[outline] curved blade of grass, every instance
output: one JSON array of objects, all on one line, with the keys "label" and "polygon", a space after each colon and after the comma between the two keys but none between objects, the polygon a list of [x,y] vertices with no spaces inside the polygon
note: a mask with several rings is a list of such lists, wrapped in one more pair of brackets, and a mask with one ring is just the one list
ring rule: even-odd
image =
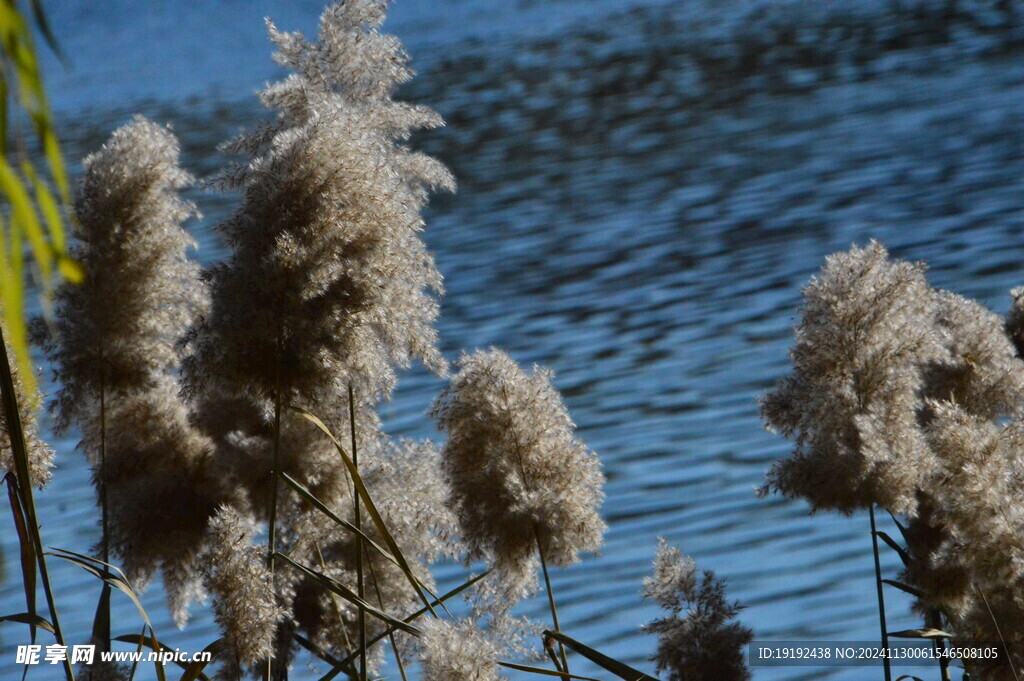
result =
[{"label": "curved blade of grass", "polygon": [[[36,558],[24,513],[18,493],[17,481],[12,474],[8,473],[3,477],[7,483],[9,500],[16,531],[19,540],[22,575],[28,615],[37,617],[36,598]],[[30,634],[30,642],[34,645],[36,638],[36,632],[33,627]]]},{"label": "curved blade of grass", "polygon": [[919,590],[907,584],[893,580],[887,579],[883,579],[881,582],[896,588],[920,599],[924,597],[924,594]]},{"label": "curved blade of grass", "polygon": [[0,616],[0,622],[10,621],[29,625],[32,629],[33,633],[33,642],[34,640],[34,631],[37,627],[53,634],[54,630],[52,624],[45,619],[33,613],[18,613],[10,615]]},{"label": "curved blade of grass", "polygon": [[426,606],[428,611],[436,617],[437,615],[427,597],[421,589],[419,581],[413,573],[407,561],[387,527],[376,507],[352,459],[338,440],[329,429],[318,417],[300,408],[292,407],[301,415],[314,424],[331,439],[349,471],[352,480],[358,494],[366,506],[368,512],[392,554],[397,560],[400,568],[420,599]]},{"label": "curved blade of grass", "polygon": [[[447,600],[461,593],[487,576],[491,572],[489,570],[472,578],[466,582],[437,598],[432,605],[442,605]],[[371,646],[382,640],[395,631],[395,627],[390,627],[369,641],[367,645]],[[418,610],[403,620],[407,624],[412,622],[428,612],[425,607]],[[346,665],[351,664],[359,653],[352,653],[339,664]],[[338,673],[345,670],[336,667],[333,671],[335,673],[328,675],[331,679]]]},{"label": "curved blade of grass", "polygon": [[[144,646],[156,652],[169,651],[172,650],[153,638],[152,634],[153,630],[150,628],[150,636],[134,634],[127,634],[113,638],[112,640],[122,642],[139,644],[140,646]],[[161,663],[157,660],[157,675],[160,681],[166,681],[166,675]],[[186,671],[195,663],[187,663],[174,660],[174,664]],[[200,673],[195,679],[202,681],[209,681],[208,677]],[[221,641],[221,639],[217,639],[211,646]],[[202,663],[204,667],[207,663]]]},{"label": "curved blade of grass", "polygon": [[94,641],[109,648],[109,643],[111,635],[110,608],[111,587],[107,584],[103,584],[94,619],[92,634]]},{"label": "curved blade of grass", "polygon": [[[92,574],[105,583],[119,590],[129,597],[135,605],[145,624],[153,631],[151,622],[137,594],[119,569],[111,565],[90,557],[64,549],[56,548],[49,554],[72,563]],[[115,574],[111,569],[119,573]]]},{"label": "curved blade of grass", "polygon": [[294,561],[287,556],[275,551],[275,560],[279,559],[284,561],[307,576],[315,580],[329,590],[354,604],[365,612],[374,616],[388,624],[411,634],[419,636],[421,632],[416,628],[383,612],[361,598],[349,589],[335,580],[319,573]]},{"label": "curved blade of grass", "polygon": [[655,678],[631,667],[622,662],[609,657],[590,647],[560,632],[545,630],[543,636],[557,641],[622,679],[626,681],[657,681]]},{"label": "curved blade of grass", "polygon": [[279,476],[301,496],[307,500],[319,510],[342,527],[360,537],[373,548],[377,550],[383,557],[401,568],[401,563],[388,551],[377,543],[356,526],[340,517],[319,500],[304,486],[286,473],[282,472]]},{"label": "curved blade of grass", "polygon": [[905,566],[910,564],[911,559],[909,553],[902,547],[889,535],[883,531],[877,531],[876,534],[884,542],[897,553]]},{"label": "curved blade of grass", "polygon": [[511,662],[497,661],[497,665],[511,669],[540,675],[560,677],[564,679],[579,679],[583,681],[601,681],[590,677],[580,676],[564,672],[535,667]]},{"label": "curved blade of grass", "polygon": [[[204,668],[211,662],[205,661],[195,661],[188,664],[179,680],[180,681],[210,681],[202,672]],[[224,638],[218,638],[203,649],[202,653],[210,653],[211,660],[224,649]]]},{"label": "curved blade of grass", "polygon": [[[355,534],[386,559],[401,568],[401,563],[386,549],[377,543],[358,527],[334,513],[306,487],[286,473],[280,472],[280,478],[296,492],[328,517],[344,528]],[[421,581],[416,579],[421,588],[436,601],[437,595],[424,585]]]},{"label": "curved blade of grass", "polygon": [[[133,661],[129,676],[129,681],[133,681],[138,669],[139,663],[141,659],[141,654],[143,647],[141,640],[136,647],[136,657]],[[146,629],[145,624],[142,628],[141,636],[145,636]]]}]

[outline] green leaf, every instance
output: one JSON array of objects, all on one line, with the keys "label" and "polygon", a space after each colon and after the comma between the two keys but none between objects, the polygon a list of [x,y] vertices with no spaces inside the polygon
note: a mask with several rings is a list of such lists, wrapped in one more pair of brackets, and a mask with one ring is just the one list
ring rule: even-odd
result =
[{"label": "green leaf", "polygon": [[341,444],[326,425],[316,416],[306,411],[296,407],[291,407],[315,425],[331,439],[347,467],[354,485],[359,496],[363,501],[373,521],[399,566],[420,599],[427,607],[431,614],[436,615],[430,602],[421,589],[419,581],[413,573],[407,561],[383,520],[374,503],[362,479],[354,462]]},{"label": "green leaf", "polygon": [[34,632],[37,627],[53,634],[54,631],[53,626],[45,619],[37,615],[30,613],[18,613],[13,615],[0,616],[0,622],[8,621],[21,623],[29,625],[33,632],[33,642],[34,640]]},{"label": "green leaf", "polygon": [[361,598],[349,589],[335,580],[319,573],[294,561],[285,555],[275,551],[274,557],[284,561],[307,576],[313,579],[329,590],[354,604],[363,611],[373,615],[388,624],[411,634],[419,636],[421,632],[416,628],[383,612]]},{"label": "green leaf", "polygon": [[617,676],[625,681],[657,681],[655,678],[637,670],[622,662],[609,657],[560,632],[545,630],[543,634],[545,638],[551,638],[563,644],[579,654]]}]

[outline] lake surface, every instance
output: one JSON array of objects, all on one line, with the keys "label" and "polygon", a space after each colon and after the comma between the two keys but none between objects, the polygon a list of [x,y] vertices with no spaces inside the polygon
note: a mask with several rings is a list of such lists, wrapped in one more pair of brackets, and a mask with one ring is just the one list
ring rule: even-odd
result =
[{"label": "lake surface", "polygon": [[[1024,74],[1022,16],[1009,20],[982,2],[964,3],[972,12],[949,20],[893,10],[894,3],[741,2],[535,1],[401,0],[385,28],[404,40],[420,74],[404,94],[439,109],[449,126],[417,141],[453,167],[461,186],[457,195],[432,202],[425,236],[448,283],[439,327],[446,356],[477,347],[502,345],[520,362],[551,366],[583,437],[601,456],[609,480],[604,515],[610,527],[604,554],[554,575],[564,630],[649,672],[655,641],[639,629],[659,612],[638,597],[660,535],[727,579],[759,639],[872,640],[878,628],[867,517],[808,516],[804,503],[755,498],[765,469],[790,446],[762,429],[755,399],[786,372],[800,289],[829,253],[879,238],[898,257],[929,262],[931,283],[978,299],[1001,313],[1010,307],[1009,289],[1024,283]],[[281,28],[313,31],[321,2],[115,2],[51,2],[51,20],[74,69],[65,73],[50,59],[49,80],[69,159],[80,159],[136,111],[172,124],[183,140],[186,165],[200,176],[217,170],[216,144],[264,116],[251,92],[281,74],[271,62],[261,16],[271,14]],[[58,471],[39,501],[45,543],[84,552],[98,537],[88,469],[72,440],[59,441]],[[432,436],[425,412],[440,384],[422,371],[412,371],[382,413],[392,435]],[[96,582],[72,566],[54,566],[64,627],[85,637],[95,608]],[[156,584],[144,602],[169,646],[196,650],[217,637],[212,619],[199,613],[185,631],[174,630]],[[231,196],[195,193],[205,218],[194,225],[204,263],[224,254],[209,228],[231,209]],[[880,669],[756,668],[755,679],[881,679]],[[13,533],[1,525],[7,578],[0,586],[0,613],[23,610]],[[890,628],[915,627],[904,597],[890,592]],[[9,625],[0,631],[0,671],[9,663],[22,631]],[[135,622],[130,603],[121,601],[115,620]],[[441,583],[454,585],[462,569],[442,568]],[[544,618],[545,605],[539,598],[522,612]],[[894,578],[899,560],[887,553],[882,567]],[[300,666],[293,679],[317,678]],[[576,673],[598,673],[580,663]]]}]

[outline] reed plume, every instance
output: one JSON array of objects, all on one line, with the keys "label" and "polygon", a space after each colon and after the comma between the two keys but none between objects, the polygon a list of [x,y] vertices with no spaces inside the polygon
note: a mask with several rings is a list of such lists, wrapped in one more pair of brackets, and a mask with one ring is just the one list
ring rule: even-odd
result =
[{"label": "reed plume", "polygon": [[655,659],[659,672],[666,672],[669,681],[747,681],[752,677],[745,663],[745,648],[753,637],[753,631],[738,622],[733,622],[742,606],[725,598],[725,583],[708,570],[699,576],[695,562],[661,538],[654,562],[654,575],[645,578],[643,597],[654,600],[669,613],[645,626],[644,630],[656,634],[659,640]]},{"label": "reed plume", "polygon": [[252,543],[257,527],[253,521],[230,507],[221,507],[209,523],[211,535],[209,552],[204,559],[205,581],[212,596],[215,616],[224,636],[226,650],[225,659],[227,676],[234,678],[240,677],[243,667],[257,664],[273,654],[276,628],[283,615],[274,592],[272,575],[267,567],[263,550]]},{"label": "reed plume", "polygon": [[263,104],[280,112],[275,123],[243,135],[225,148],[252,156],[248,164],[225,173],[222,183],[243,193],[237,213],[217,227],[232,248],[231,257],[206,272],[212,290],[212,311],[192,332],[194,352],[183,367],[192,391],[209,390],[261,399],[279,393],[314,406],[353,387],[362,402],[389,395],[395,381],[395,369],[418,359],[439,374],[445,370],[433,327],[442,280],[418,233],[425,227],[420,213],[432,188],[454,189],[453,179],[440,163],[403,145],[413,130],[441,125],[440,117],[426,108],[391,101],[391,93],[412,74],[397,39],[377,33],[387,3],[377,0],[363,0],[332,5],[322,15],[318,41],[310,42],[297,33],[279,33],[271,24],[271,37],[278,49],[275,59],[296,73],[262,91]]},{"label": "reed plume", "polygon": [[[80,285],[64,284],[56,293],[56,319],[52,329],[36,323],[60,384],[54,404],[59,429],[77,426],[83,434],[81,445],[91,462],[104,518],[100,553],[105,561],[113,548],[132,579],[143,585],[158,568],[163,570],[172,613],[179,624],[185,624],[187,602],[201,593],[195,559],[200,550],[208,517],[230,494],[204,464],[213,445],[190,426],[186,408],[178,401],[174,371],[179,359],[178,340],[207,303],[197,266],[186,255],[196,245],[181,223],[196,214],[194,206],[177,195],[193,178],[178,165],[179,145],[171,131],[140,116],[115,131],[99,151],[87,157],[74,206],[77,242],[70,252],[81,264],[85,277]],[[166,510],[153,516],[154,503]]]},{"label": "reed plume", "polygon": [[443,469],[451,489],[451,504],[459,520],[460,533],[467,546],[469,558],[486,560],[498,572],[496,599],[507,606],[535,589],[538,556],[555,566],[566,566],[577,561],[581,552],[598,551],[606,528],[597,511],[603,498],[604,479],[598,457],[574,434],[574,425],[558,392],[552,385],[552,372],[537,368],[528,374],[501,350],[493,349],[461,357],[458,373],[436,401],[431,412],[447,439],[443,449]]},{"label": "reed plume", "polygon": [[796,440],[792,457],[775,463],[768,474],[765,490],[774,489],[788,496],[806,498],[814,509],[831,509],[847,513],[876,504],[895,513],[914,514],[918,503],[917,494],[936,467],[915,412],[925,383],[924,367],[948,360],[949,351],[935,325],[939,302],[924,278],[924,265],[889,260],[884,246],[873,241],[869,246],[829,256],[821,273],[803,290],[804,302],[791,356],[795,370],[761,400],[761,415],[768,427]]},{"label": "reed plume", "polygon": [[79,285],[63,284],[55,294],[56,318],[51,334],[37,323],[60,385],[54,406],[59,429],[83,425],[96,419],[101,390],[110,398],[151,385],[178,363],[177,341],[205,306],[205,295],[198,278],[199,268],[185,253],[197,245],[180,224],[197,214],[194,206],[176,194],[192,182],[192,177],[178,165],[179,143],[170,131],[138,115],[131,123],[116,130],[100,150],[83,160],[84,172],[74,204],[76,244],[70,253],[83,267],[84,279]]},{"label": "reed plume", "polygon": [[[30,483],[40,488],[46,485],[51,478],[54,465],[54,450],[43,440],[39,437],[36,416],[44,400],[38,390],[27,393],[25,384],[20,377],[16,362],[9,361],[14,387],[15,399],[22,421],[22,430],[27,449]],[[0,411],[0,470],[15,472],[13,453],[7,422]],[[6,345],[3,349],[11,360],[12,354]],[[0,408],[4,405],[0,395]]]},{"label": "reed plume", "polygon": [[424,624],[420,657],[424,681],[502,681],[505,677],[500,674],[497,662],[499,650],[492,640],[471,621],[432,620]]}]

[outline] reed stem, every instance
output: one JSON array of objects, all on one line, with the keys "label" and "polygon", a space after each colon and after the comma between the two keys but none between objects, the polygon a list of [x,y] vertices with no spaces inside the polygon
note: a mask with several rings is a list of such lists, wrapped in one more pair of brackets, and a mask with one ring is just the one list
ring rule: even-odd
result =
[{"label": "reed stem", "polygon": [[[275,399],[272,471],[271,469],[270,509],[268,533],[268,546],[267,565],[272,578],[275,569],[274,556],[276,549],[276,542],[277,536],[276,527],[278,500],[278,485],[280,470],[280,442],[282,398],[279,381],[278,382]],[[266,681],[271,681],[273,677],[273,658],[268,656],[266,671]]]},{"label": "reed stem", "polygon": [[[537,528],[534,526],[534,532],[541,564],[550,609],[552,616],[553,624],[555,631],[561,631],[559,621],[556,604],[551,583],[549,576],[547,564]],[[570,673],[566,652],[563,644],[559,641],[559,650],[562,666],[565,673]]]},{"label": "reed stem", "polygon": [[[367,681],[367,650],[365,612],[360,608],[358,616],[358,626],[360,657],[360,681]],[[349,384],[348,389],[350,432],[351,454],[354,467],[358,470],[358,452],[355,420],[356,415],[353,386]],[[361,600],[365,600],[363,565],[363,542],[361,536],[356,535],[357,561],[357,594]],[[354,494],[354,523],[357,529],[361,531],[361,512],[359,494]]]},{"label": "reed stem", "polygon": [[890,661],[888,657],[888,637],[885,613],[885,608],[877,530],[873,505],[870,505],[869,511],[874,559],[877,597],[879,608],[881,639],[882,646],[886,654],[883,658],[883,665],[885,681],[892,681]]}]

